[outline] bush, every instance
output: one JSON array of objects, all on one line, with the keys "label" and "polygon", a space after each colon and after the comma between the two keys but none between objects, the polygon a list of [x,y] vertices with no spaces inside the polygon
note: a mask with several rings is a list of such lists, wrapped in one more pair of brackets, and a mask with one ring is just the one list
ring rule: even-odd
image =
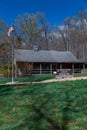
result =
[{"label": "bush", "polygon": [[0,73],[4,75],[2,76],[8,77],[8,74],[10,78],[12,74],[12,66],[13,65],[9,64],[9,74],[8,71],[8,64],[3,65],[0,69]]}]

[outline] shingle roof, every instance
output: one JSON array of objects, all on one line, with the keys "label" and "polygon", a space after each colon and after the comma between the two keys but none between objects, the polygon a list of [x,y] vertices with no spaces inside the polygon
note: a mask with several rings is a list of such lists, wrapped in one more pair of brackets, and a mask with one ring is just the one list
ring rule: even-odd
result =
[{"label": "shingle roof", "polygon": [[16,49],[15,52],[15,59],[16,61],[25,62],[45,62],[60,63],[68,63],[66,62],[73,63],[78,63],[81,61],[79,60],[69,51],[58,51],[48,50],[50,51],[42,50],[36,51],[32,50],[18,49]]}]

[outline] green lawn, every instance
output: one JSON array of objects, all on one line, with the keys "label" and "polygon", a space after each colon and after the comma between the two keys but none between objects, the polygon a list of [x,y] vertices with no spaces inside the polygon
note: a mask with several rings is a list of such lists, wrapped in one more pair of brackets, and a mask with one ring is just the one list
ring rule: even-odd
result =
[{"label": "green lawn", "polygon": [[24,86],[23,85],[19,86],[15,85],[16,86],[0,86],[0,130],[87,130],[87,80],[79,80],[81,81],[76,81],[58,82],[54,83],[36,84],[32,84]]},{"label": "green lawn", "polygon": [[[28,77],[14,78],[14,81],[23,82],[34,82],[41,81],[54,78],[54,75],[52,74],[40,74],[42,75],[38,74],[40,75],[35,75]],[[11,78],[7,78],[3,77],[1,78],[0,79],[0,84],[7,83],[7,82],[11,82],[13,80]]]},{"label": "green lawn", "polygon": [[[39,74],[37,75],[33,75],[28,77],[14,78],[14,81],[19,82],[36,82],[45,80],[50,79],[56,78],[55,77],[55,75],[53,74]],[[1,78],[0,76],[0,84],[2,84],[7,83],[12,81],[12,79],[10,78],[3,77]],[[83,72],[85,73],[74,73],[73,76],[76,77],[87,76],[87,72]]]},{"label": "green lawn", "polygon": [[84,73],[74,73],[73,76],[76,77],[87,76],[87,72],[82,72]]}]

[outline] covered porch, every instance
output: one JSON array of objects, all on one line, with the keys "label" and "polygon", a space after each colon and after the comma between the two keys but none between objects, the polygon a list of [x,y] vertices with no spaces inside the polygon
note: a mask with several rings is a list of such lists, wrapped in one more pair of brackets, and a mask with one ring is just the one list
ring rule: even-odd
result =
[{"label": "covered porch", "polygon": [[17,62],[16,65],[16,75],[21,75],[19,74],[23,75],[36,74],[51,74],[55,72],[58,74],[58,73],[62,71],[66,71],[70,73],[76,73],[80,72],[85,69],[85,64],[81,63],[44,63],[46,62],[40,63],[36,63],[22,62]]}]

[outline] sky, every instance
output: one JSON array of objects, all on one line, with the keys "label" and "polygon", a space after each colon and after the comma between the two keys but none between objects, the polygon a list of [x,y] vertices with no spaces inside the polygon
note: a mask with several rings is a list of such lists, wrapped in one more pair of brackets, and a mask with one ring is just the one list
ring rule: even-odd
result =
[{"label": "sky", "polygon": [[37,12],[44,12],[47,22],[51,24],[52,25],[61,25],[66,17],[71,16],[71,17],[75,16],[78,12],[78,11],[83,9],[87,10],[87,0],[0,0],[0,19],[6,20],[4,21],[9,25],[11,25],[13,23],[14,19],[16,19],[18,15],[23,15],[24,13],[28,13],[33,14]]}]

